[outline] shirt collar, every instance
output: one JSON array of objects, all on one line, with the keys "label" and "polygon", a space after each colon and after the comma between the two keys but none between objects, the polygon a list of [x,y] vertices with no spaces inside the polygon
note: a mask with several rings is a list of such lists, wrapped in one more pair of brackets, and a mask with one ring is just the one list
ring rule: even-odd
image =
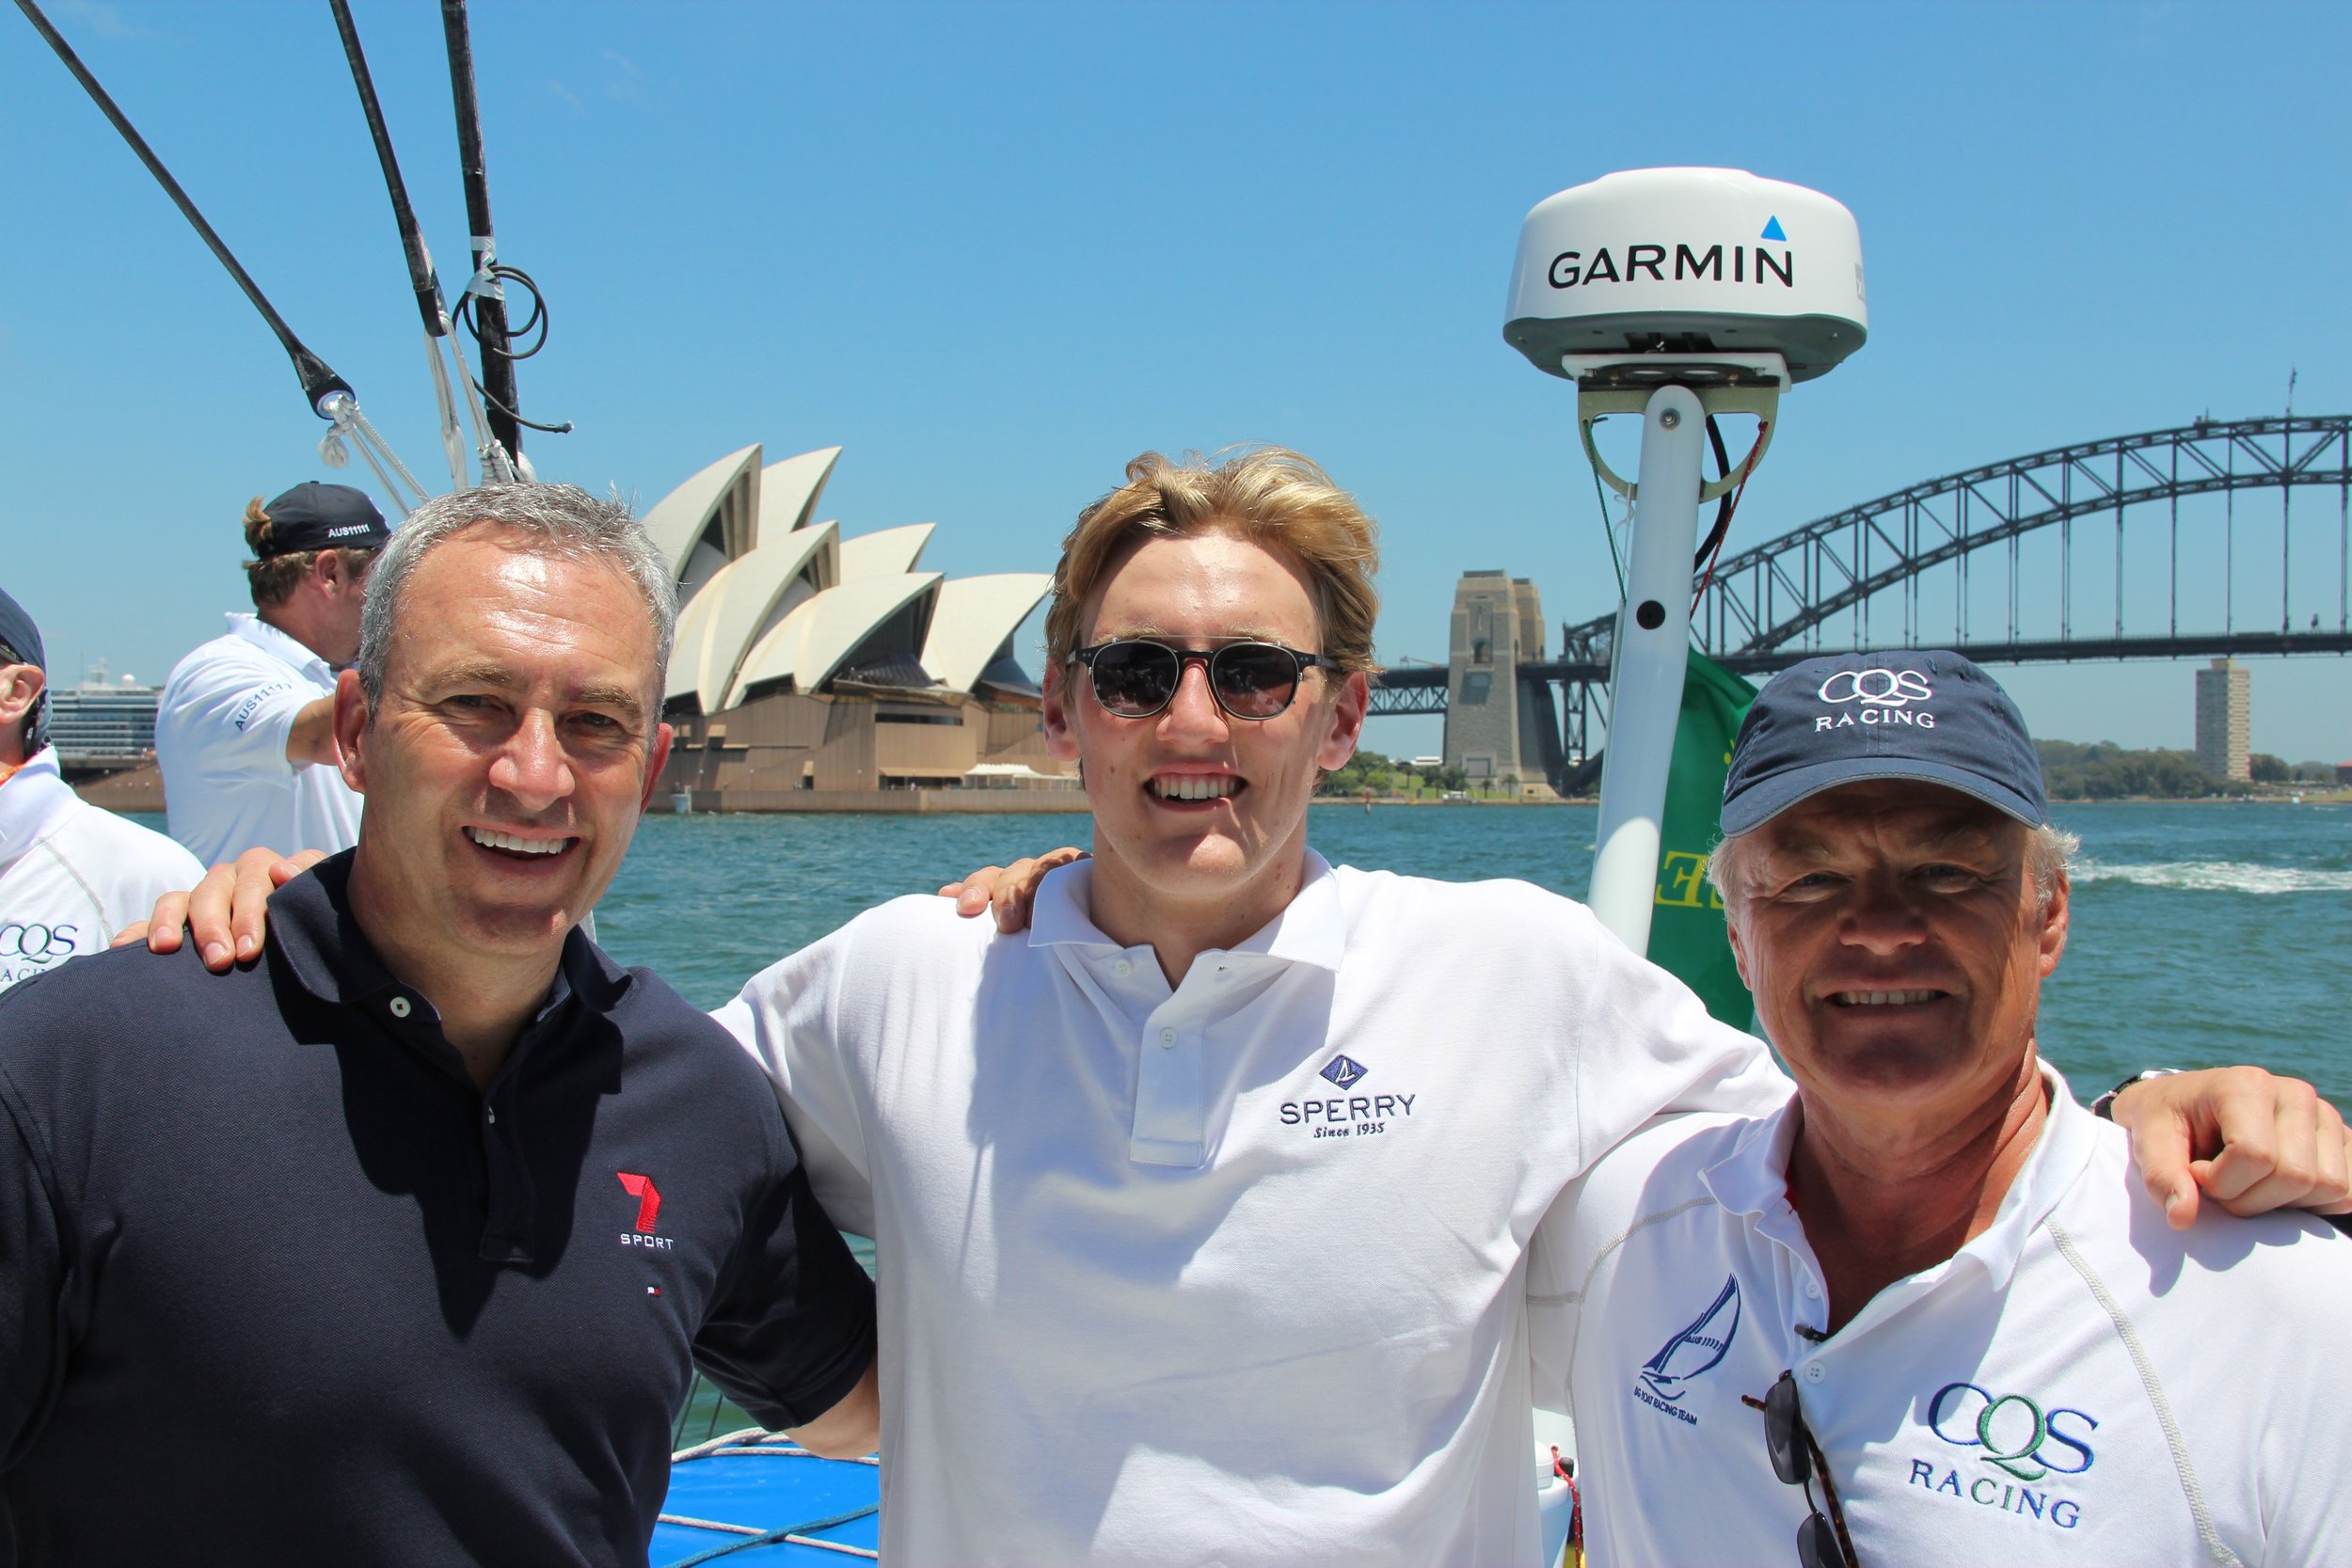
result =
[{"label": "shirt collar", "polygon": [[48,832],[78,801],[78,797],[62,780],[56,748],[44,747],[0,784],[0,864],[11,863]]},{"label": "shirt collar", "polygon": [[[2048,1116],[2033,1148],[2007,1191],[1988,1229],[1963,1247],[1953,1260],[1974,1259],[1996,1288],[2005,1288],[2015,1272],[2028,1239],[2057,1207],[2089,1163],[2097,1140],[2096,1119],[2075,1101],[2065,1080],[2045,1059],[2036,1061],[2048,1096]],[[1728,1212],[1754,1217],[1761,1233],[1794,1246],[1803,1231],[1788,1198],[1787,1168],[1799,1125],[1798,1100],[1793,1094],[1783,1108],[1745,1128],[1726,1156],[1702,1172],[1702,1181]]]},{"label": "shirt collar", "polygon": [[[1233,955],[1253,955],[1283,962],[1304,963],[1335,972],[1341,968],[1346,944],[1346,918],[1337,879],[1329,863],[1311,848],[1305,855],[1304,882],[1299,892],[1272,921],[1229,950]],[[1032,947],[1066,945],[1119,952],[1121,945],[1096,927],[1089,913],[1093,863],[1080,861],[1049,873],[1040,884],[1032,904],[1028,943]]]},{"label": "shirt collar", "polygon": [[[324,1002],[353,1006],[392,990],[413,990],[392,974],[364,934],[350,908],[349,879],[357,849],[332,856],[277,891],[269,904],[268,940],[298,984]],[[632,977],[577,927],[567,934],[553,984],[532,1022],[545,1021],[576,994],[596,1012],[608,1012],[628,990]]]},{"label": "shirt collar", "polygon": [[227,618],[229,632],[252,643],[287,664],[330,680],[333,676],[332,667],[323,658],[295,638],[249,612],[229,612]]}]

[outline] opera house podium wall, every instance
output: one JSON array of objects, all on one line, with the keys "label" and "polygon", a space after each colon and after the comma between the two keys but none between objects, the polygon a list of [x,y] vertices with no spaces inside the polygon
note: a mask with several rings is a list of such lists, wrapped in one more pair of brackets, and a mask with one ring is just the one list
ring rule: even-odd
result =
[{"label": "opera house podium wall", "polygon": [[710,716],[674,719],[675,745],[652,810],[783,812],[1083,812],[1088,808],[1073,768],[1046,754],[1037,707],[962,697],[924,701],[909,696],[775,693]]}]

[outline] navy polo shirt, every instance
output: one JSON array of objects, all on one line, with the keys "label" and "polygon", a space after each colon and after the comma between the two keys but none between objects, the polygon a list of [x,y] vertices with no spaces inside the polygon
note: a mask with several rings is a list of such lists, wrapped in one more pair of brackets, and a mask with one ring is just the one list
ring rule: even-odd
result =
[{"label": "navy polo shirt", "polygon": [[264,960],[227,977],[136,948],[84,957],[0,996],[0,1518],[24,1564],[643,1564],[667,1482],[671,1426],[697,1362],[753,1415],[779,1429],[816,1418],[850,1391],[875,1353],[872,1287],[808,1190],[771,1084],[737,1041],[646,971],[621,971],[579,931],[567,940],[557,982],[485,1094],[477,1092],[424,996],[390,976],[349,914],[345,854],[276,895]]}]

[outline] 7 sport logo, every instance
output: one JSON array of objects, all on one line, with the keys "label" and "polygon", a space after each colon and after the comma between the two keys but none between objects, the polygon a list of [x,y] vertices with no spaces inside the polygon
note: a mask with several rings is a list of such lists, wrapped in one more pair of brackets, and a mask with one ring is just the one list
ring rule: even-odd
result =
[{"label": "7 sport logo", "polygon": [[638,1200],[633,1231],[620,1233],[620,1245],[669,1251],[675,1247],[675,1239],[655,1234],[662,1201],[660,1190],[649,1176],[627,1171],[616,1171],[618,1180],[627,1194]]}]

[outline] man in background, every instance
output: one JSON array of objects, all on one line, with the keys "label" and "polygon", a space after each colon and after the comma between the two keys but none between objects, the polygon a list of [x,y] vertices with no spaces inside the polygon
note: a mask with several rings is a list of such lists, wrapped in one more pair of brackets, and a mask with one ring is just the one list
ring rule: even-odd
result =
[{"label": "man in background", "polygon": [[75,955],[101,951],[122,926],[143,918],[160,894],[181,885],[202,866],[174,841],[82,800],[61,776],[58,755],[45,737],[47,705],[45,656],[38,626],[14,598],[0,591],[0,990],[49,971]]},{"label": "man in background", "polygon": [[305,482],[263,505],[258,496],[248,504],[243,526],[253,558],[244,564],[255,611],[229,613],[227,633],[194,649],[176,665],[160,698],[155,739],[171,834],[202,862],[221,862],[259,844],[337,852],[356,843],[361,804],[336,768],[332,720],[336,672],[358,655],[366,577],[390,531],[370,498],[351,486]]}]

